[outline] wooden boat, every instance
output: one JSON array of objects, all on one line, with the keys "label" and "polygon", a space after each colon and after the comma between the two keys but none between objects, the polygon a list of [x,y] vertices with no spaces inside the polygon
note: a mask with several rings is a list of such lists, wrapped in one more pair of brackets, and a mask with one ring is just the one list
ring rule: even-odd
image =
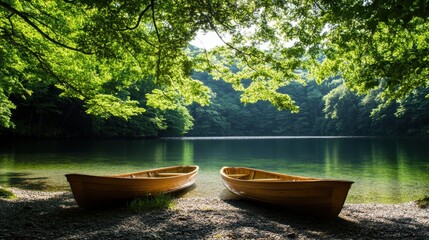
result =
[{"label": "wooden boat", "polygon": [[137,197],[175,192],[186,188],[190,186],[195,182],[199,168],[198,166],[174,166],[162,168],[154,169],[138,172],[107,176],[98,176],[78,174],[69,174],[65,175],[71,187],[75,200],[80,207],[87,209],[94,209],[127,202],[127,201]]},{"label": "wooden boat", "polygon": [[313,178],[306,177],[292,176],[284,174],[243,167],[223,167],[220,172],[225,186],[233,193],[242,197],[280,206],[301,214],[301,213],[323,217],[336,217],[340,212],[346,199],[349,190],[353,182],[351,181]]}]

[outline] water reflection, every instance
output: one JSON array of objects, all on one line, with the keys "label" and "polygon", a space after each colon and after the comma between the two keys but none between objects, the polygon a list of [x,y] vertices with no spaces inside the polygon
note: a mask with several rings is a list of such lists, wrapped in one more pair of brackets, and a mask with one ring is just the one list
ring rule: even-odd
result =
[{"label": "water reflection", "polygon": [[194,146],[191,142],[185,141],[183,141],[183,152],[182,157],[183,161],[183,165],[193,165],[194,163],[194,150],[193,146]]},{"label": "water reflection", "polygon": [[171,165],[199,165],[201,170],[195,188],[185,196],[226,197],[219,173],[220,168],[224,166],[247,166],[296,175],[345,179],[356,181],[349,194],[348,202],[386,202],[390,203],[411,201],[429,193],[429,179],[427,139],[352,138],[295,138],[236,138],[141,140],[68,141],[48,141],[5,143],[0,146],[0,184],[4,185],[47,190],[69,190],[64,174],[74,172],[101,175],[121,173]]}]

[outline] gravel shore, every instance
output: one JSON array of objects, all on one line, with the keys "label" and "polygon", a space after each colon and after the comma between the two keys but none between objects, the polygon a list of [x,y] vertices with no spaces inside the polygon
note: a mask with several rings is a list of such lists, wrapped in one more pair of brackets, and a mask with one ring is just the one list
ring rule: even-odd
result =
[{"label": "gravel shore", "polygon": [[19,198],[12,200],[0,199],[0,239],[429,239],[429,209],[420,208],[413,202],[401,204],[346,204],[338,218],[330,220],[323,220],[306,216],[291,215],[284,211],[274,209],[251,202],[239,200],[228,200],[204,198],[178,198],[174,209],[143,212],[132,212],[124,208],[120,208],[100,211],[86,211],[77,206],[71,192],[45,192],[24,190],[15,188],[9,188]]}]

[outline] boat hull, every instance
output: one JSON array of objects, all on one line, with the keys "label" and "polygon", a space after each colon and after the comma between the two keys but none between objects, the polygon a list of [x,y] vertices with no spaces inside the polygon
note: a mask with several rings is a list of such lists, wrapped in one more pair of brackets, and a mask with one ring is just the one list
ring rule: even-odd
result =
[{"label": "boat hull", "polygon": [[189,187],[194,184],[198,173],[198,166],[175,166],[172,167],[153,169],[145,171],[111,176],[97,176],[78,174],[67,174],[66,177],[71,187],[75,199],[78,205],[85,209],[94,209],[103,208],[108,206],[122,204],[137,197],[167,193],[179,191]]},{"label": "boat hull", "polygon": [[312,178],[300,177],[248,168],[236,168],[224,167],[221,171],[221,175],[225,186],[233,193],[242,197],[286,208],[295,212],[324,217],[336,217],[340,212],[346,199],[349,190],[353,182],[349,181]]}]

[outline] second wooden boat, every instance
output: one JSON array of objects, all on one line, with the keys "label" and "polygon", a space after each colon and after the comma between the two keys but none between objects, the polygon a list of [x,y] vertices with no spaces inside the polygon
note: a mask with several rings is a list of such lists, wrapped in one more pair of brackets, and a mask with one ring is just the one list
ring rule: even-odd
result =
[{"label": "second wooden boat", "polygon": [[344,180],[337,180],[314,178],[294,176],[278,173],[243,167],[223,167],[220,172],[225,186],[232,192],[242,197],[267,203],[282,206],[295,212],[325,217],[336,217],[340,212],[346,199],[349,190],[353,182]]},{"label": "second wooden boat", "polygon": [[66,177],[71,187],[75,200],[80,207],[87,209],[94,209],[126,202],[134,198],[143,196],[174,192],[190,187],[195,182],[199,168],[198,166],[173,166],[162,168],[154,169],[138,172],[107,176],[98,176],[78,174],[67,174]]}]

